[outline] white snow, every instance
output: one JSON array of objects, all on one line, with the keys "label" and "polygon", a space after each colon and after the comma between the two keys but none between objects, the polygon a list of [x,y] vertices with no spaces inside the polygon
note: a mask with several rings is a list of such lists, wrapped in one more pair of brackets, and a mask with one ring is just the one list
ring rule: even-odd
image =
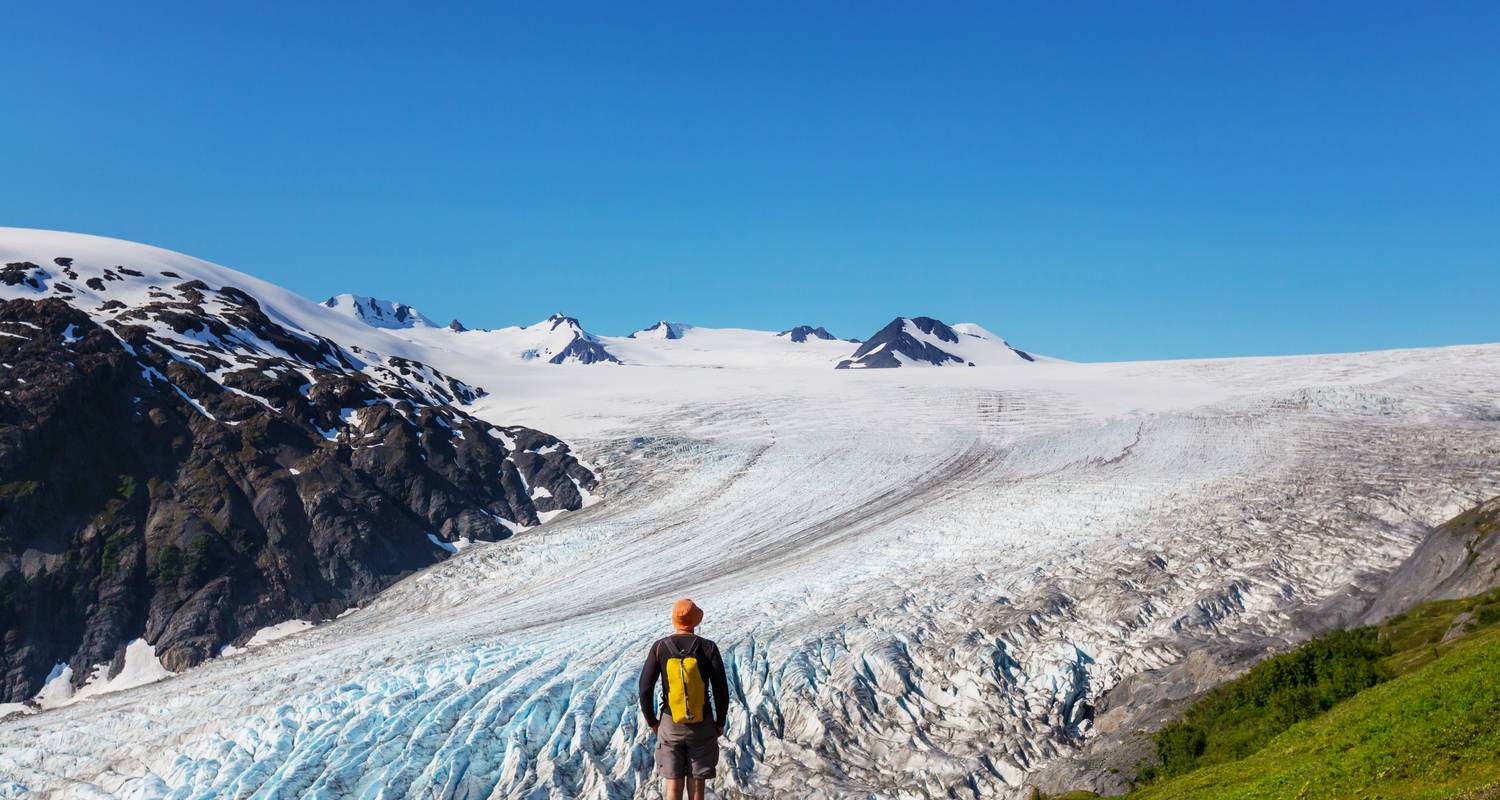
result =
[{"label": "white snow", "polygon": [[[526,326],[513,326],[491,330],[471,330],[458,333],[445,328],[433,330],[419,329],[406,330],[398,333],[420,348],[441,347],[495,361],[520,362],[556,368],[549,360],[561,353],[578,337],[591,341],[602,340],[586,331],[572,320],[559,313],[539,322]],[[569,358],[563,365],[576,365],[576,359]],[[611,365],[606,363],[589,366],[603,368]]]},{"label": "white snow", "polygon": [[339,294],[324,301],[322,305],[358,320],[373,327],[394,329],[420,327],[435,328],[437,324],[415,309],[404,304],[360,295],[348,294]]},{"label": "white snow", "polygon": [[222,649],[220,656],[227,657],[242,654],[248,651],[291,636],[315,627],[314,623],[306,620],[294,619],[280,623],[260,628],[241,647],[227,646]]},{"label": "white snow", "polygon": [[[1002,338],[974,323],[959,323],[949,326],[958,337],[958,342],[947,341],[936,335],[924,333],[911,319],[904,321],[904,332],[914,339],[960,358],[962,362],[948,362],[938,365],[906,358],[898,352],[897,356],[904,366],[928,367],[933,366],[966,366],[971,364],[977,367],[1011,366],[1028,363]],[[1040,361],[1042,357],[1032,356]]]},{"label": "white snow", "polygon": [[120,672],[113,677],[108,677],[109,663],[96,665],[84,685],[76,689],[72,685],[73,669],[64,663],[58,663],[47,677],[43,688],[32,700],[42,709],[59,708],[84,700],[157,682],[174,674],[164,668],[155,655],[154,648],[143,639],[135,639],[126,646],[124,662]]},{"label": "white snow", "polygon": [[628,365],[672,366],[694,368],[796,368],[831,369],[841,359],[850,356],[857,346],[849,342],[811,338],[804,343],[795,343],[770,331],[728,328],[685,327],[679,339],[669,339],[637,333],[634,337],[599,337],[606,348]]},{"label": "white snow", "polygon": [[675,323],[661,320],[645,328],[635,331],[628,337],[640,340],[654,339],[663,340],[680,338],[694,326],[683,323]]}]

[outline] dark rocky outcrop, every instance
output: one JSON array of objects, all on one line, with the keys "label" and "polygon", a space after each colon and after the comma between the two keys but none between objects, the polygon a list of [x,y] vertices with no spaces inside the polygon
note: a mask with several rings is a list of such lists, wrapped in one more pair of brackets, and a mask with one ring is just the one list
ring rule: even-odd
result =
[{"label": "dark rocky outcrop", "polygon": [[[804,343],[810,338],[814,338],[829,341],[837,340],[838,338],[821,326],[815,327],[805,325],[800,325],[791,329],[780,332],[777,336],[788,337],[793,343]],[[858,341],[851,338],[850,342]]]},{"label": "dark rocky outcrop", "polygon": [[964,359],[928,342],[917,339],[905,329],[908,322],[924,334],[934,337],[940,342],[959,343],[958,334],[943,322],[926,316],[908,319],[900,317],[893,320],[862,344],[849,359],[839,362],[836,369],[863,368],[897,368],[901,366],[898,354],[915,361],[938,365],[949,363],[964,365]]},{"label": "dark rocky outcrop", "polygon": [[550,364],[578,363],[582,364],[611,363],[618,364],[622,363],[594,336],[584,331],[578,319],[560,314],[554,314],[541,324],[550,326],[549,330],[555,331],[561,328],[572,332],[572,339],[547,360]]},{"label": "dark rocky outcrop", "polygon": [[438,327],[433,322],[411,306],[403,303],[353,294],[342,294],[327,298],[321,305],[349,315],[372,327],[397,329],[419,327]]},{"label": "dark rocky outcrop", "polygon": [[976,366],[975,362],[947,348],[963,352],[968,344],[987,343],[993,345],[994,358],[1008,359],[1013,356],[1034,363],[1035,357],[986,332],[957,331],[941,321],[929,317],[922,316],[911,318],[897,317],[862,344],[851,357],[838,363],[835,369],[880,368],[900,368],[904,362],[937,366],[954,365]]},{"label": "dark rocky outcrop", "polygon": [[[413,360],[377,358],[275,322],[247,293],[194,280],[150,289],[147,302],[107,304],[88,313],[59,296],[0,301],[0,473],[0,703],[34,696],[55,663],[67,662],[77,684],[101,664],[120,665],[125,644],[143,637],[170,670],[191,667],[264,626],[295,618],[325,619],[373,595],[403,575],[448,556],[428,538],[492,541],[539,522],[539,512],[578,508],[597,479],[556,438],[527,428],[493,426],[460,410],[483,392]],[[46,288],[47,271],[30,263],[0,270],[0,279]],[[528,487],[541,486],[552,496],[534,500]]]},{"label": "dark rocky outcrop", "polygon": [[662,320],[648,327],[629,334],[627,338],[657,338],[669,340],[677,340],[682,338],[686,328],[691,327],[680,323],[672,323]]}]

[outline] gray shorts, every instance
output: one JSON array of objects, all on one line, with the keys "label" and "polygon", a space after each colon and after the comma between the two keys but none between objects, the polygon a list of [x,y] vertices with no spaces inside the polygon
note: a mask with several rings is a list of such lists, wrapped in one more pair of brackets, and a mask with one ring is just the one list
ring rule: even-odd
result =
[{"label": "gray shorts", "polygon": [[714,777],[719,755],[716,725],[712,719],[697,723],[675,723],[668,714],[663,717],[657,730],[656,761],[662,776],[669,779],[677,779],[689,777],[707,779]]}]

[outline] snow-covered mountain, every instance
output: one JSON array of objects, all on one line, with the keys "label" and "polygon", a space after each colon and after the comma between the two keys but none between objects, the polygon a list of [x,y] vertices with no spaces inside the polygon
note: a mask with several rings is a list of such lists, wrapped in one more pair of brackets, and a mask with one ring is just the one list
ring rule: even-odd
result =
[{"label": "snow-covered mountain", "polygon": [[620,364],[620,360],[608,349],[600,338],[586,331],[576,318],[557,313],[544,320],[528,326],[514,326],[490,330],[469,329],[461,331],[447,329],[436,332],[437,336],[426,335],[420,331],[408,332],[416,346],[438,348],[470,354],[477,359],[496,359],[509,362],[560,365]]},{"label": "snow-covered mountain", "polygon": [[661,320],[648,327],[629,334],[628,338],[637,339],[653,339],[674,340],[681,339],[685,330],[692,327],[683,323],[673,323],[665,320]]},{"label": "snow-covered mountain", "polygon": [[[781,332],[777,336],[788,337],[792,342],[799,343],[806,342],[809,338],[813,338],[828,341],[834,341],[838,338],[821,326],[800,325]],[[857,340],[846,340],[857,344]]]},{"label": "snow-covered mountain", "polygon": [[[0,721],[0,776],[43,796],[405,796],[623,799],[659,797],[651,744],[635,706],[635,678],[647,645],[665,631],[671,601],[689,594],[708,611],[702,632],[719,642],[735,687],[716,797],[869,798],[1028,797],[1031,779],[1116,722],[1109,692],[1127,680],[1138,686],[1292,640],[1378,586],[1437,522],[1500,492],[1500,345],[1322,356],[1108,364],[1025,361],[993,336],[955,343],[929,331],[914,340],[993,369],[832,369],[856,351],[850,343],[748,330],[687,328],[678,339],[596,337],[625,367],[556,368],[520,358],[502,330],[376,329],[239,277],[219,278],[202,266],[204,284],[243,288],[279,324],[338,343],[352,358],[406,358],[478,391],[461,411],[508,434],[516,424],[562,436],[606,482],[607,500],[499,542],[478,543],[391,586],[352,613],[293,632],[284,628],[171,677],[122,667],[119,674],[151,683]],[[253,493],[213,484],[194,496],[220,499],[231,523],[254,516],[277,484],[257,484]],[[0,359],[11,337],[49,347],[83,331],[38,316],[36,329],[0,322]],[[129,428],[122,415],[55,450],[104,460],[111,427]],[[215,451],[251,457],[239,429],[282,430],[259,419],[201,430],[237,445]],[[275,509],[374,502],[333,487]],[[450,510],[407,505],[422,494],[400,490],[392,519],[441,519]],[[29,540],[8,564],[66,563],[58,548]],[[93,560],[110,539],[90,510],[78,554]],[[0,281],[54,281],[44,252]],[[350,437],[348,460],[412,445]],[[557,453],[559,445],[498,441],[518,460]],[[28,478],[2,473],[0,501],[29,497]],[[151,272],[115,242],[95,260]],[[467,428],[423,451],[432,459],[446,445],[494,436]],[[134,503],[174,486],[175,474],[129,492]],[[145,536],[148,548],[176,523],[163,513]],[[112,462],[90,476],[116,496]],[[486,487],[494,463],[455,484]],[[150,413],[191,415],[152,396]],[[531,498],[563,487],[527,479]],[[377,541],[383,527],[354,528]],[[302,541],[295,530],[266,541]]]},{"label": "snow-covered mountain", "polygon": [[[423,347],[462,351],[478,358],[488,357],[544,364],[602,364],[746,367],[768,367],[801,365],[847,369],[888,368],[906,365],[948,365],[991,366],[1037,361],[1037,357],[1009,345],[1006,341],[974,323],[950,325],[929,317],[898,317],[866,341],[840,339],[821,326],[800,325],[777,333],[739,329],[713,329],[662,320],[622,337],[598,336],[586,331],[577,319],[557,313],[536,324],[483,331],[469,330],[455,320],[443,329],[408,305],[344,293],[329,299],[322,304],[376,328],[410,330],[409,340]],[[460,340],[446,340],[424,335],[430,330],[467,334]],[[811,354],[784,345],[818,344]]]},{"label": "snow-covered mountain", "polygon": [[853,343],[819,335],[801,338],[764,331],[732,328],[708,328],[663,320],[625,336],[599,336],[586,331],[577,319],[559,313],[533,325],[490,329],[440,329],[420,326],[392,332],[436,363],[467,365],[486,362],[541,365],[622,365],[628,367],[653,366],[741,368],[803,368],[828,369],[853,351]]},{"label": "snow-covered mountain", "polygon": [[519,330],[527,346],[520,357],[527,360],[537,359],[552,364],[570,364],[619,363],[618,359],[605,348],[598,338],[585,331],[577,319],[558,313],[539,323]]},{"label": "snow-covered mountain", "polygon": [[894,368],[905,366],[992,366],[1036,361],[1035,357],[1024,351],[1012,347],[1003,339],[975,324],[965,323],[951,326],[930,317],[921,316],[913,318],[897,317],[861,345],[850,358],[837,364],[837,369]]},{"label": "snow-covered mountain", "polygon": [[0,580],[6,599],[0,610],[0,701],[71,698],[76,684],[114,680],[125,667],[152,674],[194,666],[267,626],[302,617],[325,618],[367,599],[403,575],[446,557],[464,542],[499,540],[586,503],[598,479],[556,438],[524,427],[492,425],[468,413],[484,391],[409,357],[413,349],[340,309],[318,305],[243,274],[155,248],[81,235],[0,228],[0,427]]},{"label": "snow-covered mountain", "polygon": [[333,296],[324,301],[322,305],[348,315],[371,326],[379,328],[410,328],[415,327],[434,328],[438,325],[409,305],[365,296],[345,293]]}]

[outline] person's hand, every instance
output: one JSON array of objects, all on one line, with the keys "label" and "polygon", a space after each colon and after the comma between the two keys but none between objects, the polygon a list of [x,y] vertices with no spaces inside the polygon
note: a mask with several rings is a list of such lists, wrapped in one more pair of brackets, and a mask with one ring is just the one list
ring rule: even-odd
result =
[{"label": "person's hand", "polygon": [[721,738],[724,734],[724,725],[716,725],[717,736]]}]

